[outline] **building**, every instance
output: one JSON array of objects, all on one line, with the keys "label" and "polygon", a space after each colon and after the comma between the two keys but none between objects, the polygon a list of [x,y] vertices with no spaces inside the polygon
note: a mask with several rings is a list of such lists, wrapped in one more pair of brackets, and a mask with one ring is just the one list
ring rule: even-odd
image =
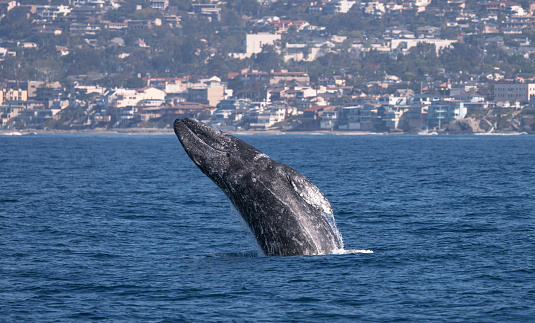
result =
[{"label": "building", "polygon": [[26,109],[24,106],[16,104],[3,104],[1,105],[0,106],[0,125],[5,125],[9,123],[11,119],[17,117],[20,113]]},{"label": "building", "polygon": [[535,83],[516,82],[515,81],[511,82],[499,82],[494,85],[494,100],[501,102],[507,101],[525,103],[529,103],[530,99],[535,93]]},{"label": "building", "polygon": [[210,121],[210,124],[220,129],[235,130],[237,126],[243,123],[244,118],[246,113],[253,107],[253,102],[247,99],[224,99],[219,102],[214,112]]},{"label": "building", "polygon": [[333,130],[337,127],[338,123],[338,112],[339,108],[337,107],[331,107],[324,110],[320,117],[320,129],[325,130]]},{"label": "building", "polygon": [[151,8],[162,11],[165,11],[169,5],[169,1],[167,0],[150,0]]},{"label": "building", "polygon": [[275,45],[276,42],[281,40],[281,34],[258,33],[259,34],[247,34],[246,37],[245,49],[245,53],[249,55],[256,54],[262,52],[262,47],[265,45]]},{"label": "building", "polygon": [[384,3],[379,1],[372,1],[368,2],[361,2],[360,5],[364,13],[375,17],[379,17],[384,15],[386,11]]},{"label": "building", "polygon": [[403,114],[400,118],[400,124],[399,126],[405,129],[427,129],[427,116],[428,104],[411,104],[405,108],[405,112]]},{"label": "building", "polygon": [[100,32],[101,29],[100,25],[96,24],[84,23],[72,23],[69,28],[69,32],[72,34],[76,34],[81,35],[81,34],[90,35],[94,35],[99,32]]},{"label": "building", "polygon": [[211,3],[207,4],[195,3],[193,5],[192,3],[193,13],[198,17],[200,17],[208,19],[210,21],[214,20],[219,21],[221,20],[221,9],[217,3],[213,4]]},{"label": "building", "polygon": [[263,109],[253,110],[249,117],[250,122],[249,126],[252,128],[266,129],[272,126],[277,123],[285,120],[289,115],[293,115],[297,112],[296,108],[291,108],[286,105],[276,105]]},{"label": "building", "polygon": [[342,107],[339,111],[338,116],[338,130],[361,130],[360,119],[360,112],[363,106],[350,106],[346,107]]},{"label": "building", "polygon": [[323,14],[330,15],[341,13],[347,13],[353,6],[356,2],[357,1],[335,0],[331,0],[333,1],[326,2],[323,6],[322,10]]},{"label": "building", "polygon": [[299,84],[304,85],[309,85],[310,83],[310,78],[308,74],[304,72],[273,72],[275,73],[271,73],[270,82],[269,80],[270,85],[281,83],[283,83],[293,81]]},{"label": "building", "polygon": [[225,99],[227,95],[225,85],[221,83],[221,79],[215,76],[209,79],[201,80],[200,83],[192,84],[193,85],[187,84],[187,100],[190,102],[194,102],[204,104],[213,107],[217,106],[221,100]]},{"label": "building", "polygon": [[399,129],[400,127],[400,122],[403,115],[405,111],[407,111],[406,107],[402,108],[398,107],[392,107],[394,108],[387,109],[384,116],[385,126],[390,130]]},{"label": "building", "polygon": [[[417,12],[421,12],[425,10],[427,6],[431,3],[431,0],[411,0],[410,3],[412,6],[417,8]],[[450,2],[449,0],[448,3]]]},{"label": "building", "polygon": [[166,95],[164,91],[153,87],[146,87],[135,90],[136,89],[116,89],[112,90],[105,94],[108,107],[119,108],[134,107],[138,105],[138,103],[144,100],[157,100],[164,101]]},{"label": "building", "polygon": [[440,129],[446,124],[455,120],[462,119],[466,116],[467,110],[463,102],[457,101],[433,101],[429,107],[428,105],[427,118],[427,127],[431,129],[437,127]]},{"label": "building", "polygon": [[441,50],[451,46],[452,44],[457,42],[457,40],[438,39],[436,38],[432,39],[424,38],[413,39],[409,38],[401,38],[399,39],[394,39],[390,40],[390,51],[398,50],[404,53],[409,51],[411,48],[416,47],[419,43],[423,43],[435,45],[437,56]]},{"label": "building", "polygon": [[5,88],[0,91],[0,105],[5,103],[3,102],[18,101],[27,101],[28,97],[28,93],[27,90],[17,89],[7,89]]},{"label": "building", "polygon": [[16,1],[8,0],[0,0],[0,16],[5,14],[14,8],[21,5],[20,4],[20,3]]},{"label": "building", "polygon": [[71,12],[71,9],[67,6],[52,6],[47,5],[43,6],[38,6],[35,8],[36,12],[35,12],[38,17],[43,20],[54,20],[60,15],[64,16]]}]

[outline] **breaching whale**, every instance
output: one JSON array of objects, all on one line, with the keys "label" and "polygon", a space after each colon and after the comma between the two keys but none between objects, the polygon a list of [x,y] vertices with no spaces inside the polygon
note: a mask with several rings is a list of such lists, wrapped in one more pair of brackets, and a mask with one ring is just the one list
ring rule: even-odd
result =
[{"label": "breaching whale", "polygon": [[343,249],[342,240],[334,222],[333,212],[330,203],[316,186],[304,176],[287,165],[273,160],[245,141],[210,127],[194,119],[186,118],[174,120],[174,131],[189,157],[200,169],[207,176],[225,193],[250,229],[263,253],[267,256],[283,256],[329,254]]}]

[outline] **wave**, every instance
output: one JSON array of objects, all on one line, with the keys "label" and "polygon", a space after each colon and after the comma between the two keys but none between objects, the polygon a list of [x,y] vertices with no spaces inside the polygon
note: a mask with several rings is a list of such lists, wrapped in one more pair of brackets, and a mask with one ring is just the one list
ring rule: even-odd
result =
[{"label": "wave", "polygon": [[496,133],[492,132],[494,133],[474,133],[474,135],[483,136],[512,136],[523,135],[527,135],[527,133],[525,132],[510,132],[500,133]]},{"label": "wave", "polygon": [[20,136],[33,135],[37,135],[37,133],[35,132],[29,133],[13,132],[7,132],[5,133],[0,133],[0,135],[9,136]]},{"label": "wave", "polygon": [[339,255],[352,254],[363,253],[370,254],[375,252],[371,250],[364,250],[366,249],[360,250],[349,250],[341,249],[332,254],[341,254]]}]

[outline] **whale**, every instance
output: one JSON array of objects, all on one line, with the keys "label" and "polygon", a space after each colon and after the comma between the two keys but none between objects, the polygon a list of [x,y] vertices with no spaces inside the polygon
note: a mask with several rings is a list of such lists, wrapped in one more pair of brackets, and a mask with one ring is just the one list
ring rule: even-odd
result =
[{"label": "whale", "polygon": [[332,254],[343,249],[343,240],[336,226],[331,205],[322,192],[307,178],[286,164],[275,161],[245,141],[191,118],[175,119],[174,131],[185,151],[195,165],[223,191],[242,218],[265,256],[290,256]]}]

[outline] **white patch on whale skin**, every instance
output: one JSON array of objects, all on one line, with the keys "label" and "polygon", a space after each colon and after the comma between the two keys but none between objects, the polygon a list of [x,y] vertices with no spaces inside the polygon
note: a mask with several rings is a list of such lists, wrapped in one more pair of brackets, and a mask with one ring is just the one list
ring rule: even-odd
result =
[{"label": "white patch on whale skin", "polygon": [[255,161],[256,161],[262,158],[268,158],[270,157],[263,153],[259,153],[255,155],[253,159]]},{"label": "white patch on whale skin", "polygon": [[294,189],[301,198],[309,204],[321,210],[322,211],[339,243],[342,250],[343,248],[343,238],[336,225],[332,208],[330,204],[321,191],[311,182],[305,177],[301,175],[303,178],[295,176],[292,178],[288,177]]}]

